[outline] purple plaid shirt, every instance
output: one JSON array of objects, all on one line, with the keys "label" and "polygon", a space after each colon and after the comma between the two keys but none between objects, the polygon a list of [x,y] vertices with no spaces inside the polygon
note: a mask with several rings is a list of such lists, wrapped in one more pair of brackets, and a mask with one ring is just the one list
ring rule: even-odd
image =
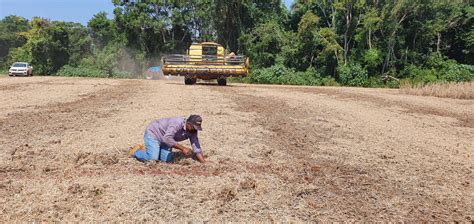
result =
[{"label": "purple plaid shirt", "polygon": [[154,136],[160,143],[165,144],[170,147],[172,147],[178,143],[176,142],[183,141],[189,138],[194,153],[203,153],[198,139],[197,132],[187,132],[185,128],[186,118],[179,117],[177,118],[165,118],[153,121],[147,126],[146,131]]}]

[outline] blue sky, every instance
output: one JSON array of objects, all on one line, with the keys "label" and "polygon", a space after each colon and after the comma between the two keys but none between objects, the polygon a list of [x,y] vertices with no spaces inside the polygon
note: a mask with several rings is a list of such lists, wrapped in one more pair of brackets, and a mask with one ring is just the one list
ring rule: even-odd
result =
[{"label": "blue sky", "polygon": [[[104,11],[111,15],[113,14],[113,5],[110,0],[0,0],[0,19],[1,19],[9,15],[18,15],[30,19],[34,16],[39,16],[44,18],[48,18],[52,20],[61,20],[71,22],[79,22],[86,25],[88,20],[95,14],[101,11]],[[288,8],[294,0],[283,0]]]}]

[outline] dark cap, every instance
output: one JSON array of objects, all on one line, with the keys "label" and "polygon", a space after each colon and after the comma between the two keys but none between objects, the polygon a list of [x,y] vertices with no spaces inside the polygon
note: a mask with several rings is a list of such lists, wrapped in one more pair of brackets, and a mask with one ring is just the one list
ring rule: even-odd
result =
[{"label": "dark cap", "polygon": [[202,120],[201,116],[197,115],[190,115],[188,119],[186,121],[192,124],[195,129],[201,131],[202,129],[201,125],[202,121]]}]

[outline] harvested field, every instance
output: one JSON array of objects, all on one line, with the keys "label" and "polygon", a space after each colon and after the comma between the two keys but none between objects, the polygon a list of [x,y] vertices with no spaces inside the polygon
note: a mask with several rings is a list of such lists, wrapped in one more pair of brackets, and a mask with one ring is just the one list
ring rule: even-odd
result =
[{"label": "harvested field", "polygon": [[[235,84],[225,87],[208,84],[187,86],[176,80],[121,80],[53,77],[0,77],[0,205],[0,219],[1,223],[52,221],[90,222],[153,221],[368,221],[450,221],[471,222],[474,218],[474,190],[472,181],[474,177],[474,100],[465,100],[408,95],[389,89],[272,86]],[[141,142],[145,126],[155,118],[188,115],[192,113],[201,114],[204,120],[200,140],[209,163],[205,165],[178,156],[174,164],[152,163],[145,164],[126,157],[127,147]]]}]

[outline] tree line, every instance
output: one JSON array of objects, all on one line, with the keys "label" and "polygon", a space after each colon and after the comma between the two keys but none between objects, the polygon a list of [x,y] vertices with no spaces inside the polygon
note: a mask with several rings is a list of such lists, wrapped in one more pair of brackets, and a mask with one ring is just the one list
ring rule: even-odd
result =
[{"label": "tree line", "polygon": [[474,79],[474,7],[469,1],[387,0],[296,0],[288,10],[280,0],[205,0],[185,1],[137,0],[133,1],[113,0],[115,7],[112,20],[103,12],[94,15],[85,26],[78,23],[55,21],[37,17],[30,20],[17,16],[8,16],[0,21],[0,66],[6,68],[14,61],[26,61],[33,65],[36,74],[82,75],[104,77],[127,77],[142,73],[148,66],[159,65],[161,56],[168,53],[184,53],[192,42],[215,41],[225,46],[230,51],[249,56],[251,60],[251,73],[240,82],[310,85],[397,86],[400,79],[413,83],[424,83],[442,81],[470,81]]}]

